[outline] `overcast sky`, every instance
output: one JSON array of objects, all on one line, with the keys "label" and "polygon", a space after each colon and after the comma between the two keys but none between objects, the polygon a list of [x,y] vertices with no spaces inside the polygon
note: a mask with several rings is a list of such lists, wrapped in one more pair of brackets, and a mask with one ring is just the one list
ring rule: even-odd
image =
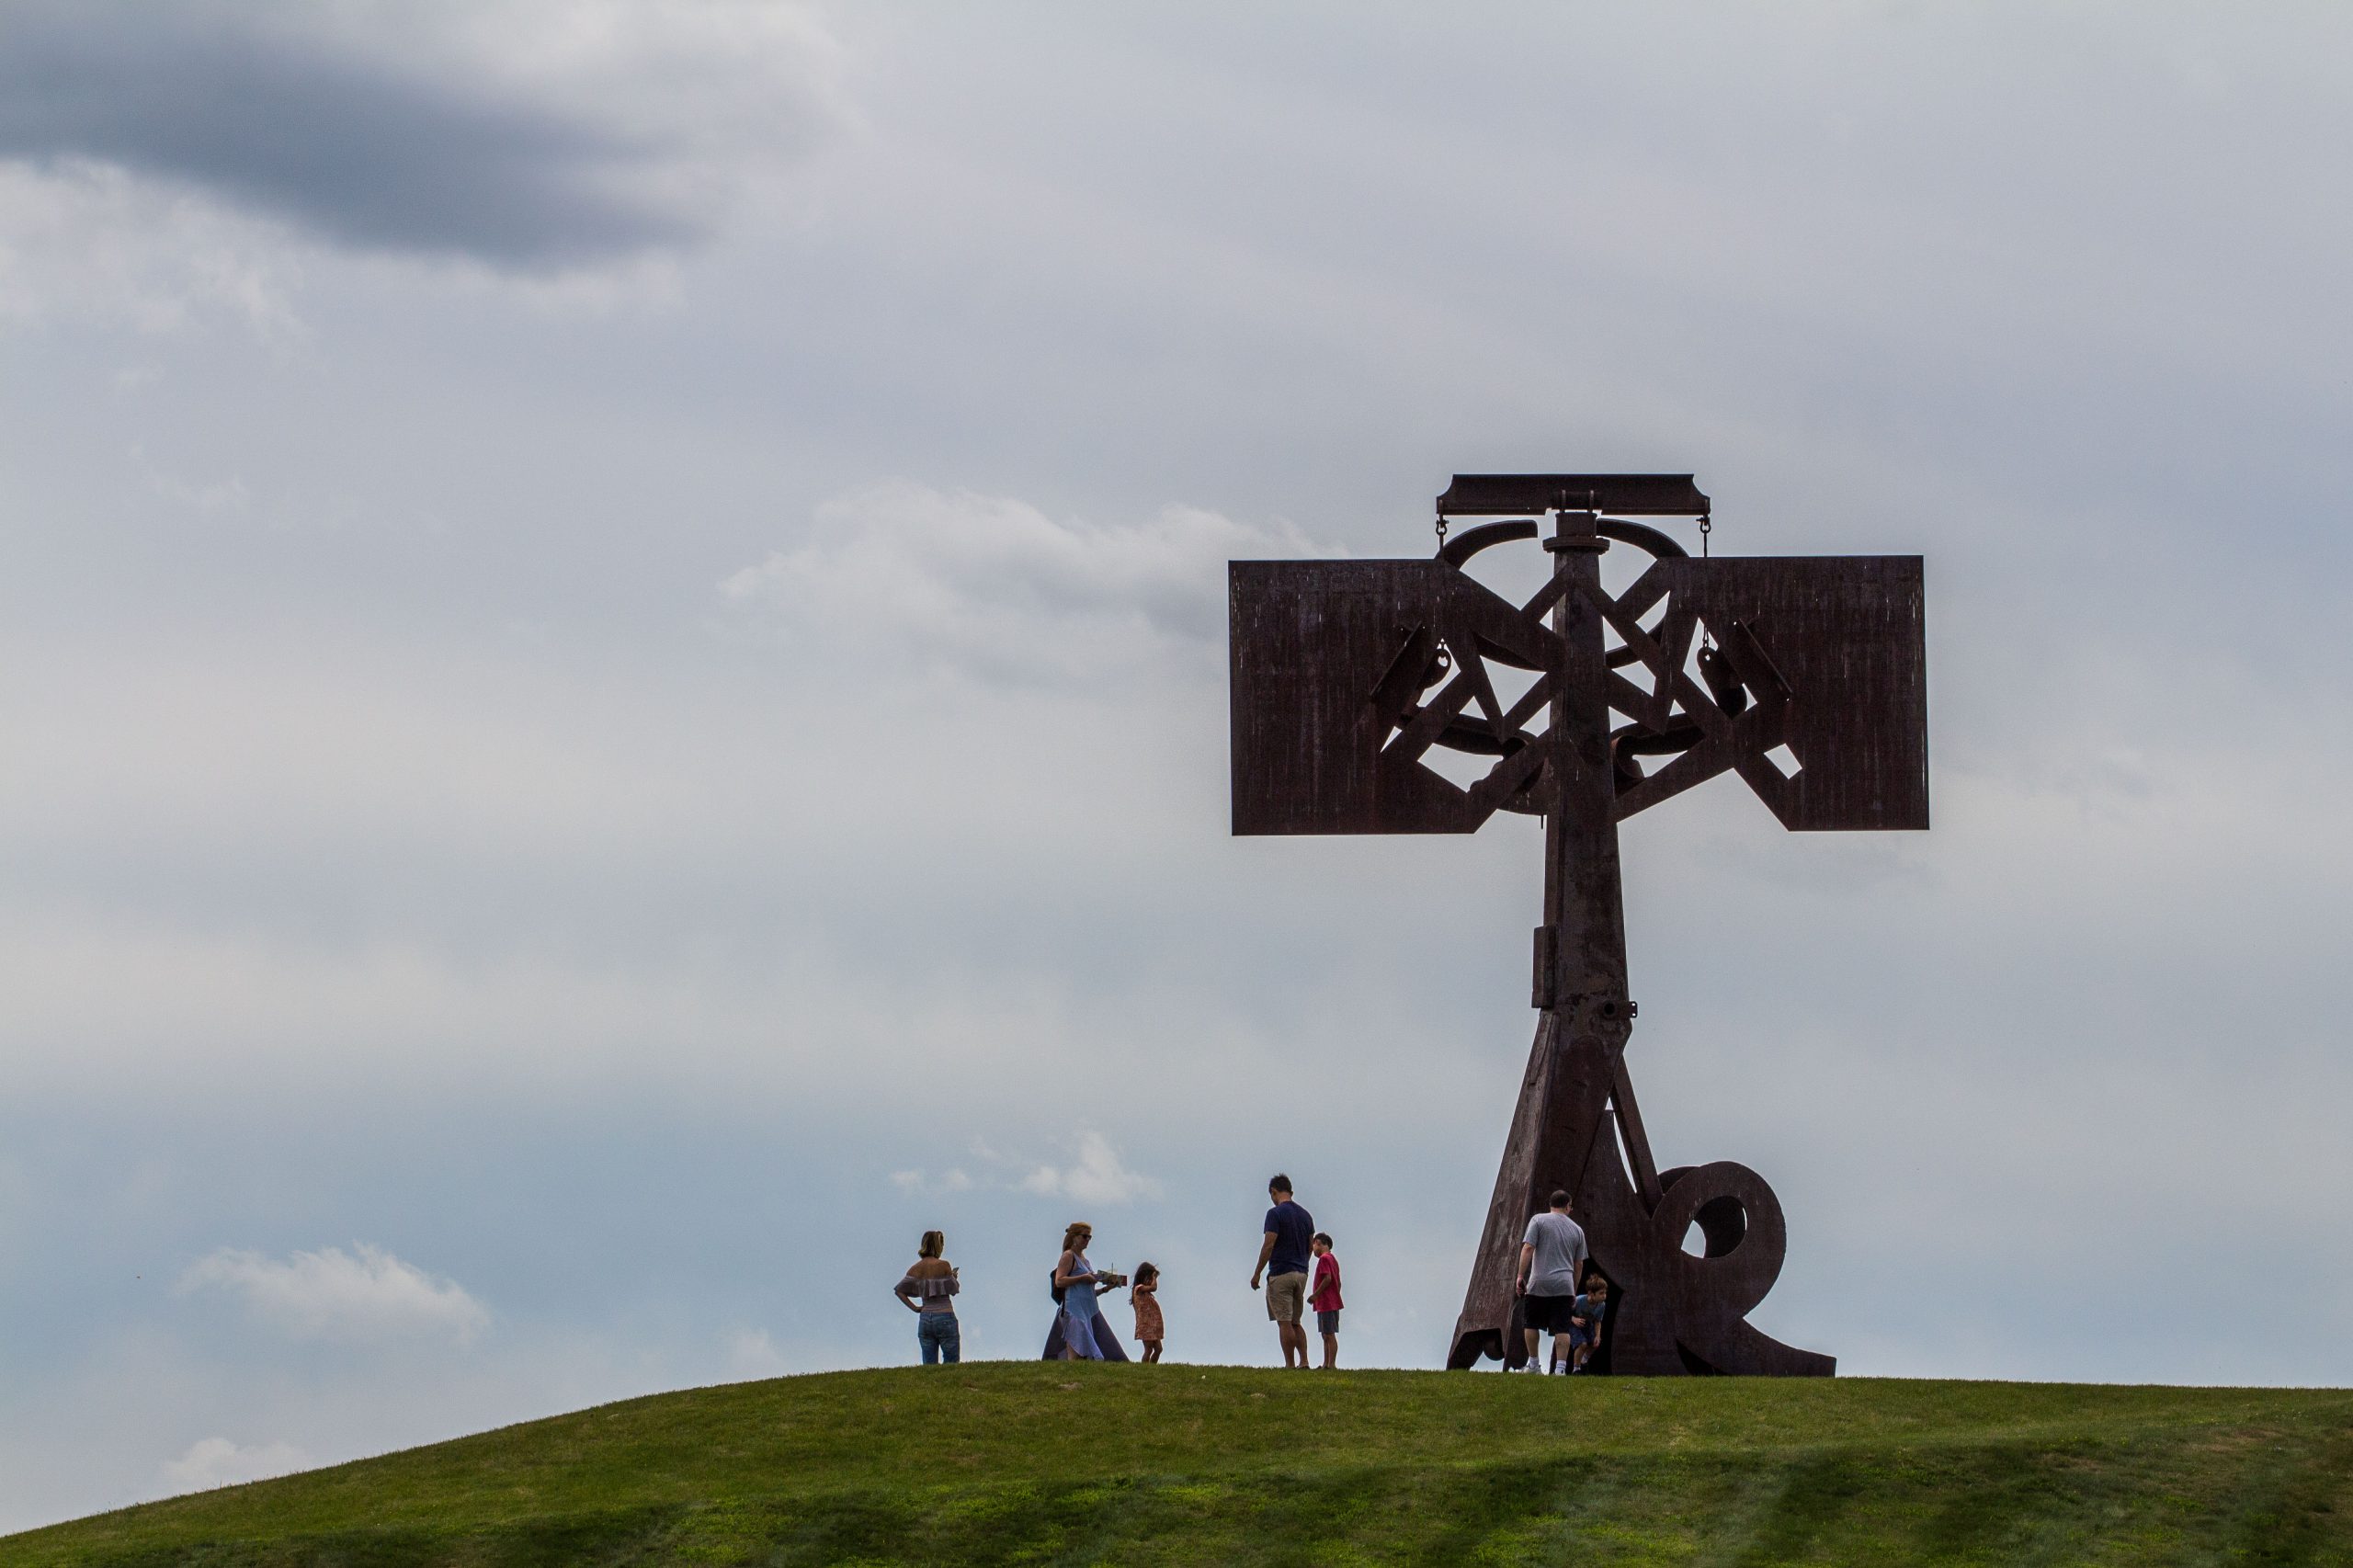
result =
[{"label": "overcast sky", "polygon": [[1789,835],[1731,778],[1677,798],[1625,831],[1637,1083],[1661,1165],[1745,1161],[1783,1199],[1790,1257],[1757,1323],[1859,1374],[2336,1383],[2353,1381],[2353,1249],[2347,1246],[2347,674],[2343,505],[2353,472],[2353,13],[2336,6],[840,6],[574,0],[306,5],[0,0],[0,1528],[417,1442],[649,1389],[914,1358],[890,1285],[931,1225],[963,1268],[968,1354],[1034,1355],[1062,1223],[1091,1219],[1100,1264],[1162,1263],[1172,1359],[1275,1359],[1249,1273],[1267,1175],[1284,1167],[1348,1266],[1347,1362],[1433,1367],[1443,1358],[1534,1021],[1524,1002],[1540,840],[1516,817],[1467,839],[1228,838],[1222,587],[1229,557],[1427,552],[1430,499],[1457,470],[1696,471],[1727,552],[1926,555],[1935,826],[1927,835]]}]

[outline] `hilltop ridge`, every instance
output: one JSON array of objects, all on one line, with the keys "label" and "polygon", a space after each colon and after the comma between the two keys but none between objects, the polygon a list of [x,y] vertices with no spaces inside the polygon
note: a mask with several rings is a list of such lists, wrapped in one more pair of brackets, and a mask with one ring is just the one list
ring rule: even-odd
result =
[{"label": "hilltop ridge", "polygon": [[1006,1562],[2284,1563],[2353,1562],[2353,1391],[2189,1389],[1879,1380],[1576,1380],[1395,1371],[1316,1372],[1000,1362],[811,1375],[652,1396],[320,1471],[131,1508],[0,1540],[0,1564],[370,1564]]}]

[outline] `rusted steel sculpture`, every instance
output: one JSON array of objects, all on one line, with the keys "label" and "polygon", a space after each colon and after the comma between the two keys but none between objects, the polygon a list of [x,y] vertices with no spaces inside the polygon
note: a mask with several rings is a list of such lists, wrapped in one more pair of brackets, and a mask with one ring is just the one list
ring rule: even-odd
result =
[{"label": "rusted steel sculpture", "polygon": [[[1918,556],[1696,559],[1641,517],[1697,517],[1705,539],[1711,503],[1688,475],[1458,475],[1438,503],[1440,547],[1433,559],[1231,562],[1233,829],[1235,834],[1472,833],[1500,809],[1545,819],[1545,920],[1537,929],[1532,998],[1540,1021],[1449,1362],[1525,1358],[1514,1277],[1521,1229],[1554,1187],[1568,1188],[1612,1299],[1597,1367],[1620,1373],[1831,1375],[1835,1358],[1777,1343],[1745,1321],[1778,1277],[1787,1241],[1779,1203],[1761,1176],[1734,1162],[1656,1169],[1624,1056],[1637,1008],[1628,994],[1617,823],[1720,773],[1733,772],[1793,831],[1927,827],[1922,564]],[[1515,606],[1462,570],[1480,551],[1539,535],[1549,514],[1552,574],[1529,602]],[[1600,556],[1616,542],[1653,560],[1623,593],[1603,588]],[[1433,747],[1495,760],[1463,787],[1427,765]],[[1446,540],[1449,518],[1515,517],[1469,527]],[[1684,1250],[1693,1226],[1704,1236],[1704,1256]],[[1534,678],[1509,701],[1510,670]]]}]

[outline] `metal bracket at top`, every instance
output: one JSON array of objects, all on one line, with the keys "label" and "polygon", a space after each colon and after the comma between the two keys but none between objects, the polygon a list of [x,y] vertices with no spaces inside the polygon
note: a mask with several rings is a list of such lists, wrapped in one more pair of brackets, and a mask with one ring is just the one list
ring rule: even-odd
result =
[{"label": "metal bracket at top", "polygon": [[1699,516],[1711,512],[1711,498],[1698,490],[1692,474],[1457,474],[1435,504],[1439,516],[1492,516],[1534,514],[1563,509],[1648,516]]}]

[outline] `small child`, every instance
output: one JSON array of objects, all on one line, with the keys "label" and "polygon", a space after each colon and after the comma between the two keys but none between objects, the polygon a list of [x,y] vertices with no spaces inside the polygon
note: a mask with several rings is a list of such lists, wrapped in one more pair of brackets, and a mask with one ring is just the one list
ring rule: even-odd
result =
[{"label": "small child", "polygon": [[1570,1330],[1572,1364],[1569,1368],[1554,1368],[1557,1372],[1582,1373],[1596,1346],[1607,1306],[1607,1283],[1599,1275],[1587,1275],[1580,1292],[1573,1301]]},{"label": "small child", "polygon": [[1315,1312],[1324,1348],[1323,1369],[1336,1369],[1339,1319],[1342,1308],[1340,1267],[1333,1252],[1333,1241],[1328,1233],[1317,1233],[1312,1239],[1313,1260],[1313,1288],[1309,1304]]},{"label": "small child", "polygon": [[1135,1315],[1135,1335],[1142,1348],[1142,1363],[1157,1363],[1161,1359],[1165,1332],[1163,1313],[1156,1298],[1159,1271],[1154,1264],[1145,1260],[1138,1265],[1131,1290],[1131,1301]]}]

